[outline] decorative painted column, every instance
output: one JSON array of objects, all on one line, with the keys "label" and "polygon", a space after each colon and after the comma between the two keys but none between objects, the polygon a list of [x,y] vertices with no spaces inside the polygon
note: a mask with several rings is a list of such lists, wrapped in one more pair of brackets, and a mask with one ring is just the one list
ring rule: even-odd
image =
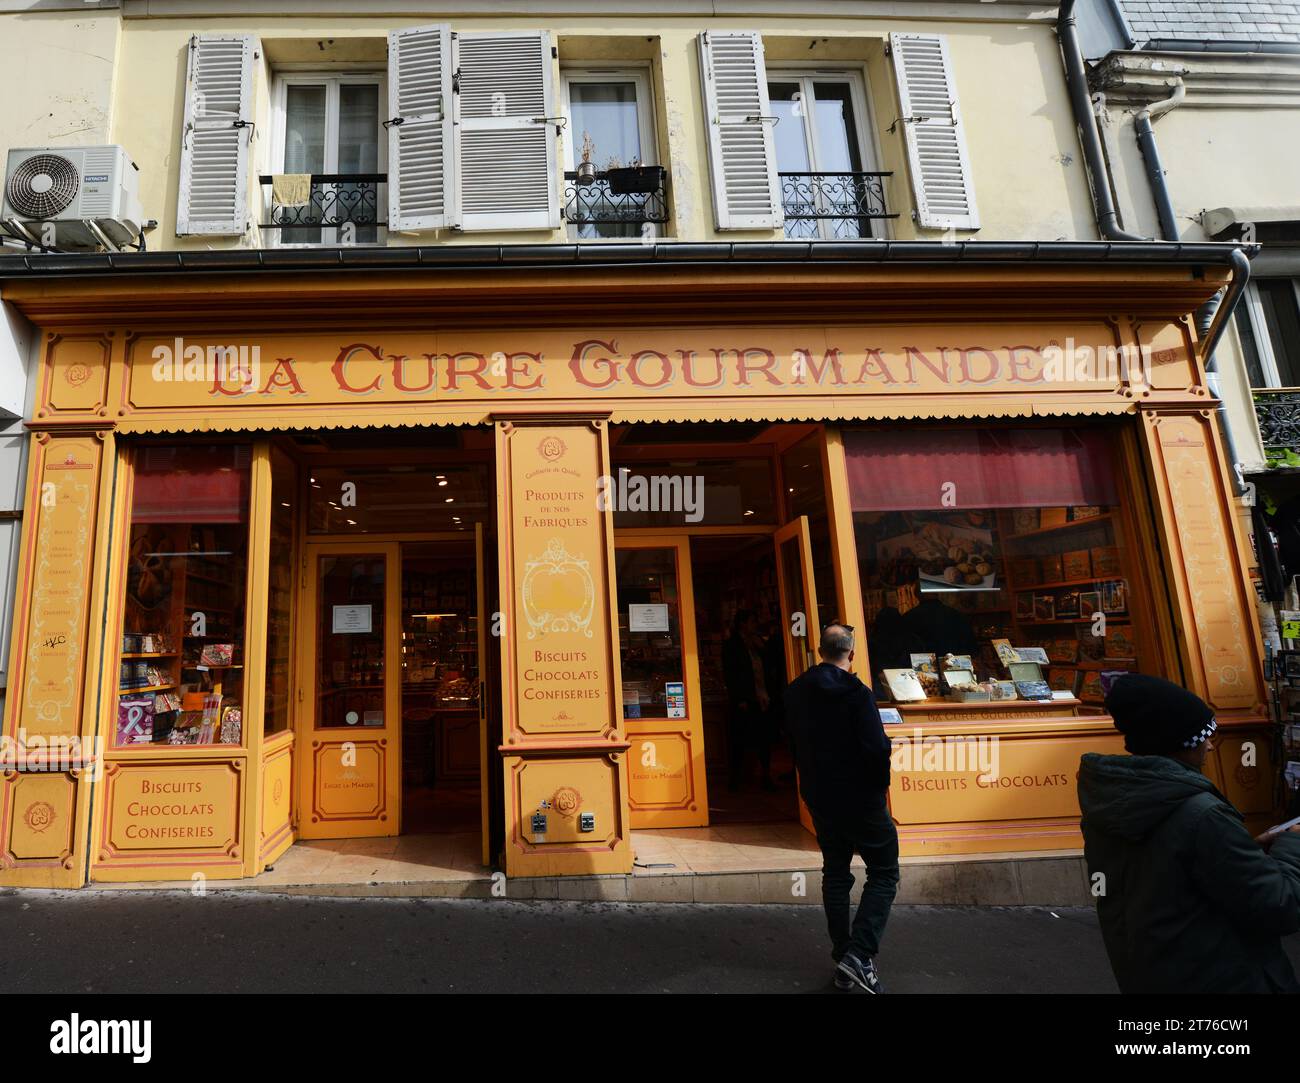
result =
[{"label": "decorative painted column", "polygon": [[1263,675],[1262,640],[1231,487],[1212,407],[1198,410],[1142,409],[1142,434],[1151,472],[1152,494],[1174,612],[1175,633],[1187,686],[1214,707],[1221,729],[1205,771],[1254,826],[1273,816],[1279,800],[1272,783],[1277,771],[1275,743]]},{"label": "decorative painted column", "polygon": [[501,639],[505,824],[505,862],[508,877],[631,872],[625,736],[621,708],[612,511],[598,508],[599,478],[610,475],[607,414],[495,415],[501,612],[492,626]]},{"label": "decorative painted column", "polygon": [[96,696],[102,627],[89,617],[103,611],[103,582],[93,574],[104,552],[114,449],[109,431],[38,433],[32,439],[10,671],[12,675],[0,751],[0,884],[68,888],[84,884],[91,789],[105,766],[98,737]]}]

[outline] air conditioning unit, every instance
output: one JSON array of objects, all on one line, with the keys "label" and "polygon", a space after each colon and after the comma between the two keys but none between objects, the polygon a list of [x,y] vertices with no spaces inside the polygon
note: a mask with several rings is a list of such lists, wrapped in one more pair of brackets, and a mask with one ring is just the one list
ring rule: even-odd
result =
[{"label": "air conditioning unit", "polygon": [[51,248],[119,248],[134,241],[141,233],[143,215],[139,199],[138,168],[120,145],[15,149],[9,150],[0,214],[0,221],[12,234]]}]

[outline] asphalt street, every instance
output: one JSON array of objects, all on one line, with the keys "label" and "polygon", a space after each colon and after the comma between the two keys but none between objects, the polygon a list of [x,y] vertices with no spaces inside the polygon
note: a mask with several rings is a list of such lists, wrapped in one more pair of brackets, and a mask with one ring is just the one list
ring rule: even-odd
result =
[{"label": "asphalt street", "polygon": [[[214,892],[203,897],[167,892],[20,892],[0,890],[0,989],[13,993],[366,993],[370,992],[803,993],[831,992],[831,968],[820,907],[323,898]],[[1076,908],[898,906],[893,911],[878,964],[888,993],[1115,993],[1093,910]],[[1300,962],[1300,935],[1287,943],[1294,961]]]},{"label": "asphalt street", "polygon": [[[395,992],[806,992],[830,991],[831,966],[820,907],[317,898],[213,892],[202,898],[183,893],[86,891],[78,892],[0,892],[0,987],[8,992],[276,992],[280,993]],[[1092,910],[1066,908],[968,908],[901,906],[894,909],[878,964],[888,992],[1010,993],[1115,992]]]}]

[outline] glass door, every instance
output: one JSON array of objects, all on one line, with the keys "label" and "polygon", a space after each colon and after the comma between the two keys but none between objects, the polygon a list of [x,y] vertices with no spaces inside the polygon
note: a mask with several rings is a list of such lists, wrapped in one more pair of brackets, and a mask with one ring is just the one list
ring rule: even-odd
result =
[{"label": "glass door", "polygon": [[624,726],[629,740],[629,802],[632,827],[688,827],[708,824],[708,809],[702,710],[688,537],[619,538],[616,547],[616,576]]},{"label": "glass door", "polygon": [[775,533],[777,575],[783,630],[786,647],[787,672],[791,681],[818,662],[817,648],[820,632],[812,550],[808,516],[800,516]]},{"label": "glass door", "polygon": [[400,828],[400,608],[398,550],[396,543],[308,543],[306,557],[311,637],[307,640],[299,696],[304,708],[303,739],[309,743],[302,757],[299,836],[309,839],[398,835]]}]

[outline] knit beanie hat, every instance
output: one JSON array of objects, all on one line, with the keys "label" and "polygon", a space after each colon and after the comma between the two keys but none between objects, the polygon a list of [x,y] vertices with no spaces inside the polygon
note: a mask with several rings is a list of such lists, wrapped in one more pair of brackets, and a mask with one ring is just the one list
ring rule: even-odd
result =
[{"label": "knit beanie hat", "polygon": [[1116,727],[1124,735],[1127,752],[1136,755],[1169,755],[1198,746],[1214,732],[1217,726],[1212,709],[1196,695],[1177,685],[1158,677],[1129,673],[1116,680],[1105,698],[1104,704]]}]

